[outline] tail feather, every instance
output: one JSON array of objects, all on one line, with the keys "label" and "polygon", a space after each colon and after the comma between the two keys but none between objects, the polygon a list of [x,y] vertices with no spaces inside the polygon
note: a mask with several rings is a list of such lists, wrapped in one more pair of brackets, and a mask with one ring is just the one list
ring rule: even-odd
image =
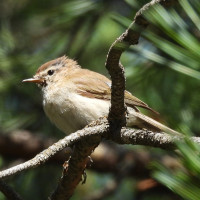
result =
[{"label": "tail feather", "polygon": [[[128,126],[132,127],[145,128],[152,131],[162,131],[166,133],[168,133],[174,135],[180,135],[182,134],[164,125],[149,117],[139,112],[135,112],[133,113],[129,113],[128,116],[129,119],[127,120],[128,122]],[[132,115],[134,116],[131,116]]]}]

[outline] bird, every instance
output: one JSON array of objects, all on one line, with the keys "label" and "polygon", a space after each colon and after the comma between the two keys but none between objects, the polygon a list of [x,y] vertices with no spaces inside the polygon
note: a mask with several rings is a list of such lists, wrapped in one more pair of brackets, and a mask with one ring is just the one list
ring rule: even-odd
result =
[{"label": "bird", "polygon": [[[66,56],[63,56],[50,61],[40,66],[33,77],[22,81],[23,82],[29,82],[36,83],[39,87],[41,89],[44,111],[51,122],[67,135],[83,128],[93,121],[103,117],[108,116],[111,97],[111,82],[108,78],[101,74],[87,69],[83,69],[75,60],[71,59]],[[124,100],[127,107],[127,127],[142,129],[146,129],[151,131],[164,132],[177,135],[179,133],[140,112],[139,108],[143,108],[152,112],[157,113],[145,103],[127,91],[124,92]]]}]

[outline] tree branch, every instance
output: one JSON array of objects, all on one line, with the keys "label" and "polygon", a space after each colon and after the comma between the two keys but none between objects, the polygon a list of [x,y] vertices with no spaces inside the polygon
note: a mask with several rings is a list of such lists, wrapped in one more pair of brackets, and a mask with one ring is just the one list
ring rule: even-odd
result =
[{"label": "tree branch", "polygon": [[[99,141],[101,140],[101,136],[107,134],[108,125],[103,123],[103,124],[91,127],[87,127],[84,129],[78,131],[62,139],[55,143],[45,150],[38,154],[32,159],[23,163],[0,172],[0,178],[8,177],[15,174],[28,169],[33,168],[45,163],[56,154],[65,148],[73,145],[77,142],[82,141],[82,139],[85,144],[85,148],[87,148],[87,144],[89,140],[94,142],[95,144],[97,141],[97,137]],[[84,151],[84,149],[81,150]]]},{"label": "tree branch", "polygon": [[[67,136],[40,153],[32,159],[23,163],[0,172],[0,179],[5,178],[18,173],[25,170],[36,167],[48,161],[52,157],[60,151],[67,147],[71,146],[79,142],[83,142],[83,144],[91,146],[91,142],[95,144],[100,141],[102,137],[106,139],[110,139],[109,138],[108,124],[104,122],[103,124],[98,125],[90,127],[87,127],[68,136]],[[157,147],[165,149],[171,149],[175,148],[175,142],[179,141],[180,142],[184,142],[184,137],[174,136],[169,135],[165,133],[156,133],[146,130],[138,130],[126,128],[123,128],[120,134],[120,138],[116,139],[116,142],[122,144],[143,145],[147,145],[153,147]],[[191,141],[200,144],[200,137],[191,137]],[[85,145],[81,151],[86,151],[87,147]]]},{"label": "tree branch", "polygon": [[[145,167],[155,158],[151,153],[144,150],[136,151],[130,150],[125,147],[120,146],[114,143],[106,142],[102,142],[95,150],[91,157],[93,162],[89,168],[90,169],[100,173],[104,173],[119,174],[119,163],[122,163],[122,165],[127,162],[127,158],[132,163],[132,167],[129,175],[135,178],[139,176],[145,177],[149,177],[151,170]],[[0,134],[0,153],[3,157],[15,159],[30,159],[51,145],[56,142],[56,139],[48,138],[44,137],[41,132],[41,135],[37,135],[25,130],[19,130],[6,134]],[[47,163],[53,163],[59,165],[63,164],[69,158],[69,154],[66,153],[66,150],[63,150],[51,158]],[[162,155],[162,159],[157,158],[160,163],[164,157]],[[170,159],[174,159],[171,156]],[[165,163],[162,164],[166,165]]]},{"label": "tree branch", "polygon": [[[122,52],[126,50],[129,46],[137,43],[140,35],[138,32],[133,30],[133,25],[136,24],[143,28],[144,28],[148,25],[147,21],[143,19],[142,12],[148,9],[154,5],[161,2],[165,2],[165,0],[152,0],[149,4],[140,9],[135,18],[133,22],[130,26],[112,45],[108,53],[106,64],[106,68],[107,68],[110,74],[112,82],[111,99],[111,108],[108,116],[110,136],[112,134],[115,139],[117,139],[121,131],[121,128],[126,125],[126,108],[124,103],[124,99],[125,83],[124,69],[120,62],[119,63]],[[60,183],[52,196],[52,199],[59,199],[59,197],[65,197],[67,200],[72,195],[76,185],[80,182],[80,172],[78,176],[74,177],[72,172],[76,172],[73,168],[70,175],[69,170],[65,172],[63,176]],[[82,167],[79,169],[82,174],[86,161],[86,153],[83,156],[84,161],[78,156],[81,161],[82,162],[73,162],[73,158],[72,156],[69,162],[69,169],[70,167],[70,163],[73,167],[73,163],[76,163],[76,165],[81,164]],[[80,151],[84,150],[89,153],[90,153],[100,141],[101,140],[93,142],[92,148],[89,144],[89,147],[85,146]],[[68,181],[73,185],[67,184]],[[74,181],[70,181],[72,179],[77,179]],[[65,185],[68,187],[64,189]],[[107,127],[106,130],[107,133]]]},{"label": "tree branch", "polygon": [[[88,155],[90,155],[94,150],[99,143],[100,142],[100,138],[97,134],[96,136],[96,140],[94,142],[94,137],[92,140],[88,140],[84,142],[81,141],[75,144],[75,147],[71,156],[68,162],[67,163],[60,181],[56,189],[52,194],[50,199],[55,200],[65,199],[69,199],[72,196],[74,191],[76,187],[82,179],[83,175],[83,179],[82,183],[84,183],[86,178],[85,176],[84,178],[85,172],[84,171],[87,165],[88,161]],[[85,145],[87,145],[87,148],[85,148]]]},{"label": "tree branch", "polygon": [[[121,55],[130,45],[137,44],[142,31],[148,26],[149,22],[144,18],[143,14],[152,7],[157,4],[168,5],[178,0],[153,0],[140,9],[137,13],[132,24],[130,26],[112,45],[107,56],[106,67],[111,75],[112,83],[111,108],[108,116],[109,126],[108,123],[102,123],[86,128],[68,136],[54,144],[39,154],[34,158],[24,163],[1,172],[0,173],[0,178],[7,177],[24,170],[38,166],[44,163],[64,148],[75,144],[73,155],[69,161],[69,165],[67,166],[67,170],[64,170],[62,179],[51,198],[54,199],[59,199],[60,197],[68,199],[73,193],[76,186],[80,181],[86,165],[87,156],[91,154],[94,149],[101,140],[101,136],[109,140],[112,133],[113,135],[112,139],[116,142],[122,144],[136,144],[145,145],[169,149],[173,149],[175,146],[175,141],[182,141],[184,137],[173,136],[163,133],[156,133],[145,130],[121,129],[126,124],[126,120],[125,116],[126,110],[124,102],[124,96],[125,84],[124,69],[120,62]],[[193,141],[200,143],[198,138],[192,138]]]},{"label": "tree branch", "polygon": [[125,126],[126,122],[125,114],[126,108],[124,102],[125,80],[124,72],[124,68],[120,62],[120,58],[123,52],[130,47],[130,45],[138,44],[139,38],[142,32],[150,23],[146,20],[144,16],[145,12],[155,5],[160,4],[164,6],[169,6],[178,1],[179,0],[153,0],[145,5],[137,12],[133,21],[130,25],[128,29],[118,38],[115,41],[111,46],[108,53],[106,63],[105,65],[111,77],[112,83],[111,103],[111,107],[108,118],[110,124],[110,128],[111,132],[115,135],[120,131],[121,127]]}]

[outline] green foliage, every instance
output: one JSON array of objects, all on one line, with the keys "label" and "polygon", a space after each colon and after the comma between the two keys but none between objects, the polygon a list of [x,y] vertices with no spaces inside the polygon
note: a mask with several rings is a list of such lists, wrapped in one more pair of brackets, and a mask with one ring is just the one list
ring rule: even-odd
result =
[{"label": "green foliage", "polygon": [[200,157],[199,155],[200,149],[199,145],[192,143],[189,139],[185,139],[185,143],[177,143],[177,146],[179,151],[177,155],[177,159],[179,159],[181,164],[180,167],[173,169],[169,169],[157,163],[154,165],[157,170],[153,173],[153,177],[163,184],[165,185],[185,199],[192,200],[198,200],[200,195],[200,191],[199,187],[200,183]]},{"label": "green foliage", "polygon": [[[111,44],[127,27],[132,21],[137,10],[148,1],[134,1],[128,0],[124,1],[86,0],[56,0],[42,1],[38,0],[32,1],[22,0],[18,1],[12,0],[0,0],[0,130],[5,133],[17,129],[26,129],[60,137],[61,133],[51,124],[44,114],[38,88],[34,85],[20,83],[23,79],[32,77],[38,67],[45,62],[65,54],[77,60],[81,66],[106,74],[104,66],[106,55]],[[161,114],[157,119],[188,135],[192,133],[198,135],[200,130],[199,118],[200,96],[199,90],[200,86],[200,67],[199,63],[200,57],[200,4],[198,0],[181,0],[179,5],[166,11],[160,5],[152,9],[145,15],[152,24],[143,33],[138,45],[132,47],[123,55],[121,60],[126,69],[127,89],[146,102]],[[180,154],[176,155],[182,164],[179,170],[168,169],[158,163],[154,165],[154,169],[158,169],[152,174],[155,178],[185,199],[199,199],[200,173],[199,147],[186,140],[185,144],[177,144]],[[28,199],[41,199],[45,199],[53,189],[60,172],[48,166],[40,171],[28,172],[24,175],[19,176],[11,183]],[[92,189],[88,187],[78,195],[77,200],[82,194],[86,195]],[[99,184],[100,177],[96,178],[92,177],[95,186]],[[6,159],[2,157],[1,166],[7,164]],[[164,151],[157,150],[158,154],[164,155]],[[38,186],[38,182],[42,183],[43,191]],[[49,176],[52,172],[52,182],[49,181]],[[122,187],[122,195],[127,188]],[[133,183],[128,183],[128,188]],[[28,187],[30,192],[26,193]]]},{"label": "green foliage", "polygon": [[[151,70],[157,64],[156,74],[154,73],[153,87],[162,88],[159,94],[161,99],[160,105],[166,115],[169,114],[174,116],[174,125],[184,132],[189,136],[192,134],[199,134],[200,127],[198,122],[200,116],[199,109],[200,105],[199,101],[200,73],[200,68],[199,64],[200,56],[199,50],[200,45],[198,32],[200,31],[198,23],[200,19],[199,1],[186,1],[184,0],[180,2],[181,7],[171,9],[166,11],[163,7],[157,6],[147,12],[146,17],[151,21],[152,25],[147,31],[143,32],[144,43],[145,44],[131,50],[144,58],[144,64],[148,61],[153,62],[145,73]],[[178,152],[176,156],[180,163],[180,167],[170,169],[165,167],[158,163],[154,165],[154,170],[153,177],[179,195],[184,199],[196,200],[199,199],[200,193],[200,178],[199,174],[200,170],[200,156],[199,158],[200,147],[192,142],[187,138],[184,143],[178,143],[177,146]],[[156,76],[159,72],[159,77]],[[147,87],[145,84],[143,87]],[[152,76],[147,78],[152,78]]]},{"label": "green foliage", "polygon": [[[57,129],[52,127],[44,115],[42,109],[39,91],[35,85],[21,83],[22,80],[33,76],[37,68],[42,64],[47,61],[66,54],[68,56],[79,60],[79,63],[86,67],[95,69],[99,71],[105,71],[104,64],[107,51],[111,42],[116,38],[119,33],[120,27],[116,25],[113,21],[109,19],[109,6],[113,4],[102,1],[81,0],[71,1],[48,1],[48,3],[37,1],[32,2],[24,1],[17,2],[5,0],[1,2],[0,13],[1,13],[0,34],[0,92],[1,96],[0,103],[0,122],[2,131],[5,132],[21,128],[25,128],[36,131],[36,130],[52,133],[58,133]],[[108,31],[107,26],[110,27]]]},{"label": "green foliage", "polygon": [[[160,111],[161,116],[165,116],[170,126],[176,128],[189,136],[193,134],[199,135],[200,126],[199,121],[200,114],[199,110],[200,104],[199,98],[200,78],[200,67],[199,63],[200,57],[200,39],[199,34],[200,28],[199,23],[200,17],[199,1],[191,1],[181,0],[179,6],[166,10],[159,5],[148,11],[145,16],[151,22],[151,26],[142,33],[143,38],[140,40],[140,44],[130,50],[123,58],[128,68],[128,82],[131,78],[131,86],[144,95],[153,107]],[[176,156],[180,163],[180,168],[170,169],[158,163],[154,163],[154,170],[153,177],[167,187],[185,199],[195,200],[199,199],[200,193],[200,178],[199,173],[200,167],[199,146],[195,145],[187,138],[184,144],[177,143],[179,152]],[[120,18],[116,18],[124,27],[132,22]],[[133,60],[135,64],[134,69],[132,66]]]},{"label": "green foliage", "polygon": [[[188,1],[182,0],[179,5],[166,10],[159,5],[146,12],[145,17],[152,23],[142,34],[139,45],[133,47],[123,56],[123,60],[128,69],[127,70],[127,85],[135,91],[140,96],[153,107],[160,112],[161,116],[164,117],[161,121],[167,121],[169,126],[187,134],[189,133],[198,134],[200,129],[200,125],[198,122],[200,116],[199,109],[200,104],[199,100],[200,74],[200,68],[199,64],[200,56],[199,50],[200,45],[199,38],[199,28],[198,23],[199,17],[198,1]],[[124,26],[131,22],[131,20],[128,22],[124,20]],[[119,20],[118,20],[121,25],[123,23]],[[189,6],[190,12],[187,9]]]}]

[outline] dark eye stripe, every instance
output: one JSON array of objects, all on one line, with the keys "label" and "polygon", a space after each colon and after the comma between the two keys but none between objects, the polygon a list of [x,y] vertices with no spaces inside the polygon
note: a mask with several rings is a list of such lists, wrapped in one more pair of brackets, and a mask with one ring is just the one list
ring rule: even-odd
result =
[{"label": "dark eye stripe", "polygon": [[54,70],[48,70],[47,74],[48,72],[48,76],[49,74],[50,76],[54,74]]}]

